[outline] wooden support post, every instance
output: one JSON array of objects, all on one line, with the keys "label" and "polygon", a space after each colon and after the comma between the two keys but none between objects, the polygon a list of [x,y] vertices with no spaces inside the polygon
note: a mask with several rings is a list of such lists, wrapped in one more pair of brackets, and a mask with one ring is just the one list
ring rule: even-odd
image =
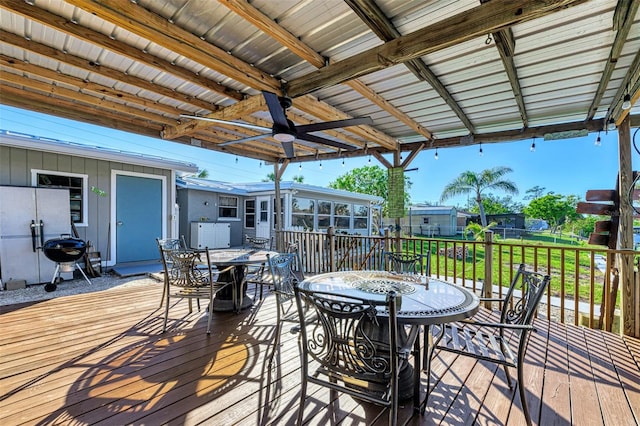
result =
[{"label": "wooden support post", "polygon": [[[630,119],[628,114],[618,127],[619,145],[619,184],[620,212],[617,243],[618,250],[633,250],[633,209],[628,200],[628,195],[633,184],[633,175],[631,157],[631,144]],[[617,260],[621,289],[621,325],[620,329],[622,334],[631,336],[640,337],[636,333],[636,325],[640,318],[640,312],[639,301],[635,299],[633,255],[620,253]]]},{"label": "wooden support post", "polygon": [[[482,296],[486,298],[491,298],[493,292],[492,285],[492,263],[493,255],[492,251],[493,247],[493,231],[485,231],[485,255],[484,262],[485,260],[484,278]],[[490,309],[492,308],[492,302],[485,302],[485,308]]]},{"label": "wooden support post", "polygon": [[276,250],[280,252],[284,252],[284,244],[282,232],[283,228],[282,219],[283,219],[281,199],[280,188],[280,184],[281,178],[285,171],[290,161],[287,158],[280,166],[276,161],[274,164],[274,174],[275,180],[274,184],[275,194],[275,204],[274,209],[276,222],[274,225],[276,232]]},{"label": "wooden support post", "polygon": [[329,270],[332,272],[336,271],[336,266],[335,243],[335,228],[331,225],[327,230],[327,241],[329,245]]}]

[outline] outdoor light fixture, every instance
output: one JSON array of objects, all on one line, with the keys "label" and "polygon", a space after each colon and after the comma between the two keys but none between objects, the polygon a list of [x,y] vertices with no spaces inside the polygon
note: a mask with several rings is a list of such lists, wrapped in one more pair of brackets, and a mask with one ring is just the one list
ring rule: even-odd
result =
[{"label": "outdoor light fixture", "polygon": [[238,161],[239,161],[237,155],[235,158],[235,162],[237,165]]},{"label": "outdoor light fixture", "polygon": [[535,142],[535,138],[534,136],[530,149],[531,152],[535,152],[536,146]]},{"label": "outdoor light fixture", "polygon": [[607,128],[608,131],[612,131],[616,129],[616,126],[614,121],[613,118],[608,119]]},{"label": "outdoor light fixture", "polygon": [[434,159],[437,160],[439,159],[438,152],[438,148],[436,148],[435,152]]},{"label": "outdoor light fixture", "polygon": [[630,94],[627,93],[624,97],[622,105],[622,109],[625,110],[627,110],[631,108],[631,98]]},{"label": "outdoor light fixture", "polygon": [[343,157],[342,162],[342,167],[345,167],[345,161]]},{"label": "outdoor light fixture", "polygon": [[321,160],[319,164],[319,168],[321,171],[323,167],[322,166]]},{"label": "outdoor light fixture", "polygon": [[300,161],[299,166],[299,170],[302,170],[302,165]]},{"label": "outdoor light fixture", "polygon": [[601,144],[601,138],[600,134],[601,130],[600,132],[599,130],[598,135],[595,141],[595,146],[600,146]]},{"label": "outdoor light fixture", "polygon": [[482,145],[480,142],[479,147],[479,156],[483,156],[483,152]]},{"label": "outdoor light fixture", "polygon": [[369,155],[368,159],[368,163],[371,164],[371,158]]}]

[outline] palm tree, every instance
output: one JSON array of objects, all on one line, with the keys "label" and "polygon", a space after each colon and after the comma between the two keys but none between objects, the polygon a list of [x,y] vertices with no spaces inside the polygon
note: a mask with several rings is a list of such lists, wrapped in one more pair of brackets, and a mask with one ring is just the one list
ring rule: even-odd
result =
[{"label": "palm tree", "polygon": [[494,189],[502,190],[510,194],[517,195],[518,190],[515,184],[511,181],[502,179],[504,175],[513,171],[512,168],[501,166],[485,170],[479,173],[480,174],[470,171],[466,171],[462,173],[454,180],[445,186],[441,196],[441,202],[454,196],[470,194],[475,194],[475,200],[478,205],[480,214],[481,222],[483,228],[487,226],[487,222],[482,201],[483,190]]}]

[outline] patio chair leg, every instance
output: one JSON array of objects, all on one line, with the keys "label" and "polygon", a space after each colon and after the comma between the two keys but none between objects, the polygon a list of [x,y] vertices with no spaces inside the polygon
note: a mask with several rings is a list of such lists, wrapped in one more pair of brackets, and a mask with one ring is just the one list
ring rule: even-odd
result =
[{"label": "patio chair leg", "polygon": [[530,426],[532,425],[531,418],[526,398],[525,391],[523,384],[524,374],[522,367],[522,365],[519,365],[518,370],[518,381],[516,385],[518,388],[522,406],[523,412],[527,425]]},{"label": "patio chair leg", "polygon": [[165,313],[162,333],[166,332],[167,323],[168,319],[169,307],[169,298],[167,293],[166,297],[165,306]]},{"label": "patio chair leg", "polygon": [[[427,385],[426,394],[424,400],[420,404],[420,414],[424,415],[428,401],[431,391],[431,370],[432,360],[434,349],[434,341],[432,331],[432,326],[425,326],[424,349],[423,368],[427,377]],[[440,332],[444,333],[444,329]]]},{"label": "patio chair leg", "polygon": [[271,366],[275,357],[276,351],[278,351],[279,346],[280,344],[282,328],[282,322],[278,319],[275,332],[276,334],[274,338],[273,348],[270,355],[269,356],[269,364],[268,362],[269,367]]}]

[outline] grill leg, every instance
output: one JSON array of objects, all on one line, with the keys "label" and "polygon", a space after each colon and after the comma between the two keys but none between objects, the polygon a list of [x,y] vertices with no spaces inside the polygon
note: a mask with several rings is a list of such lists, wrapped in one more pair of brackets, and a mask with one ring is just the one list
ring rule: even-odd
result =
[{"label": "grill leg", "polygon": [[92,284],[91,282],[85,273],[83,269],[79,266],[77,262],[76,261],[75,265],[77,269],[79,269],[86,281],[90,284]]}]

